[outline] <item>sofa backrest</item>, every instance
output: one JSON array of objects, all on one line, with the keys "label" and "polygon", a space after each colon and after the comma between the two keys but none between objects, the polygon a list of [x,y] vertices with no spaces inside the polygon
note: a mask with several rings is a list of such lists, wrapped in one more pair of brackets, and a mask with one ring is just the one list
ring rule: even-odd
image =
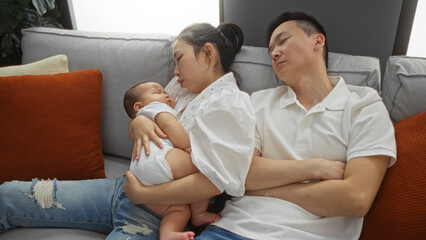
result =
[{"label": "sofa backrest", "polygon": [[[279,80],[273,71],[271,64],[271,59],[268,54],[267,48],[262,47],[244,46],[237,55],[231,69],[235,74],[240,84],[240,89],[250,94],[255,91],[268,88],[276,87],[283,84],[283,82]],[[329,75],[343,77],[348,84],[371,87],[379,91],[380,87],[380,70],[379,59],[373,57],[359,56],[329,52],[329,64],[328,71]]]},{"label": "sofa backrest", "polygon": [[[161,34],[100,33],[46,28],[33,28],[23,30],[22,46],[23,54],[23,63],[28,63],[59,54],[65,54],[68,58],[70,72],[94,68],[103,71],[103,97],[101,133],[103,152],[109,154],[125,157],[131,157],[133,144],[129,141],[127,130],[129,119],[124,110],[122,103],[123,96],[127,89],[142,81],[156,81],[165,86],[173,76],[174,63],[172,59],[172,47],[174,36]],[[275,87],[283,83],[276,78],[271,66],[271,61],[266,48],[247,46],[243,46],[242,50],[236,57],[235,61],[231,67],[238,79],[241,89],[249,93],[262,89]],[[357,56],[335,53],[330,53],[329,62],[329,75],[341,75],[348,84],[368,86],[380,91],[380,68],[378,59],[373,57]]]},{"label": "sofa backrest", "polygon": [[390,114],[391,118],[395,123],[413,115],[426,111],[426,58],[421,58],[402,56],[391,56],[387,62],[383,82],[383,100]]},{"label": "sofa backrest", "polygon": [[132,144],[127,135],[127,129],[129,118],[123,109],[123,97],[126,91],[131,87],[142,81],[155,81],[165,86],[172,77],[171,63],[172,39],[171,35],[117,33],[102,33],[66,30],[49,28],[34,28],[23,31],[22,45],[23,53],[23,63],[27,63],[58,54],[65,54],[68,58],[70,72],[88,69],[99,69],[103,74],[103,98],[101,132],[102,147],[104,153],[126,157],[130,157],[132,152]]}]

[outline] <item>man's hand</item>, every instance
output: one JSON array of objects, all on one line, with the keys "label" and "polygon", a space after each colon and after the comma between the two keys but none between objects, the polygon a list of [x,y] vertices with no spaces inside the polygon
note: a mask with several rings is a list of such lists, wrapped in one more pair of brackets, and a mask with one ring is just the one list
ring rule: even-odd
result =
[{"label": "man's hand", "polygon": [[332,217],[339,216],[364,217],[370,208],[378,191],[389,164],[390,156],[368,156],[353,158],[347,163],[343,179],[333,179],[322,181],[317,181],[306,183],[300,183],[290,184],[279,187],[274,187],[266,189],[253,189],[256,191],[246,191],[246,195],[257,196],[264,196],[277,198],[291,202],[318,216]]},{"label": "man's hand", "polygon": [[253,158],[245,184],[246,190],[260,190],[283,186],[289,184],[307,181],[331,180],[333,179],[340,180],[344,178],[345,162],[341,161],[318,158],[302,160],[281,160],[262,157],[260,152],[258,149],[254,149]]},{"label": "man's hand", "polygon": [[344,176],[346,163],[342,161],[333,160],[329,160],[320,158],[316,158],[314,159],[309,159],[306,161],[311,161],[312,170],[316,176],[313,180],[330,180],[334,179],[339,180],[343,179]]}]

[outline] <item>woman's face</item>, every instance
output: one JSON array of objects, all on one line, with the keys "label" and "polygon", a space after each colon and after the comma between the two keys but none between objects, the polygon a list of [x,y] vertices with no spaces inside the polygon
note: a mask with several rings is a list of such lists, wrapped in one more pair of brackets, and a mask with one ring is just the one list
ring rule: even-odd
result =
[{"label": "woman's face", "polygon": [[197,93],[201,92],[203,90],[210,84],[207,79],[209,67],[208,60],[205,53],[201,50],[197,56],[195,55],[193,46],[188,44],[185,40],[177,40],[174,45],[173,50],[173,58],[176,66],[174,72],[174,73],[178,78],[178,82],[183,88],[187,88],[190,92]]}]

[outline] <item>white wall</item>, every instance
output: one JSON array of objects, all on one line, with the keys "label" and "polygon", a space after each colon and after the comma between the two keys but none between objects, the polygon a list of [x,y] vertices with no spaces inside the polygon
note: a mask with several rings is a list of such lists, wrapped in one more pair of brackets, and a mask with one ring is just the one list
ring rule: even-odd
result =
[{"label": "white wall", "polygon": [[426,5],[426,1],[422,0],[418,0],[417,7],[412,29],[409,43],[406,56],[426,57]]},{"label": "white wall", "polygon": [[219,0],[71,0],[74,13],[74,20],[78,30],[109,32],[131,32],[154,33],[167,33],[176,35],[185,27],[193,23],[200,22],[208,22],[215,26],[219,25]]}]

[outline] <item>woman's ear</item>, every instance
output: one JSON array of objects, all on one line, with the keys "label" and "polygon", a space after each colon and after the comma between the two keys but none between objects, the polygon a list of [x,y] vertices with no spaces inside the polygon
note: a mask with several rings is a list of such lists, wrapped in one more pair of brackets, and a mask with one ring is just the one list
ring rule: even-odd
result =
[{"label": "woman's ear", "polygon": [[216,58],[217,56],[217,51],[215,47],[210,43],[206,43],[203,47],[203,52],[205,53],[206,57],[206,61],[210,62]]}]

